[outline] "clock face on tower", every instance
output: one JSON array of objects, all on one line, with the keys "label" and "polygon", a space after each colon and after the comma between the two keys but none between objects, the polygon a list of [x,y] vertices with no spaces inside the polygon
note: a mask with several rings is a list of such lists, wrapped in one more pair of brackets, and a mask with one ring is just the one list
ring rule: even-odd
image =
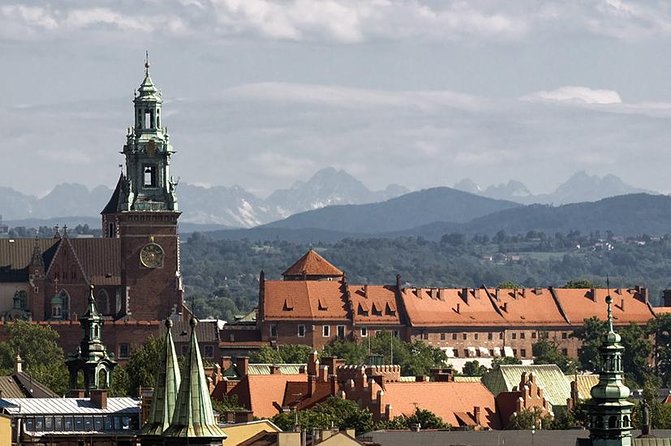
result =
[{"label": "clock face on tower", "polygon": [[163,266],[164,252],[160,245],[153,243],[149,243],[142,248],[140,252],[140,260],[143,265],[148,268],[159,268]]}]

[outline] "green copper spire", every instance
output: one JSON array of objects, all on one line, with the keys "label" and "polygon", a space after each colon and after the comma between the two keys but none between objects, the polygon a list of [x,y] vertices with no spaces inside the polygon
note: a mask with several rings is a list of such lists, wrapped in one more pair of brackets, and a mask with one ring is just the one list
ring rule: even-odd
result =
[{"label": "green copper spire", "polygon": [[142,430],[141,436],[160,436],[169,426],[173,416],[177,396],[180,384],[180,373],[174,343],[171,332],[172,325],[172,321],[168,319],[165,322],[166,329],[165,344],[160,360],[149,418]]},{"label": "green copper spire", "polygon": [[196,334],[197,321],[193,317],[190,322],[191,328],[191,333],[189,346],[185,360],[183,373],[172,421],[169,427],[163,434],[166,444],[183,444],[187,438],[189,443],[205,445],[216,444],[221,445],[221,441],[226,438],[225,434],[216,424],[211,403],[210,396]]},{"label": "green copper spire", "polygon": [[592,445],[607,446],[628,446],[632,444],[631,433],[631,414],[633,403],[626,401],[630,394],[630,389],[624,385],[622,358],[624,347],[620,344],[621,338],[614,330],[613,326],[612,305],[612,299],[609,294],[606,298],[608,319],[608,333],[604,336],[602,345],[600,349],[602,367],[598,384],[591,389],[592,398],[588,404],[590,439]]},{"label": "green copper spire", "polygon": [[[117,364],[108,353],[102,339],[103,318],[96,308],[94,294],[94,286],[91,284],[87,310],[79,319],[83,334],[78,350],[68,357],[65,361],[70,373],[70,388],[74,389],[77,384],[77,375],[80,370],[84,373],[84,386],[88,396],[91,389],[105,388],[110,386],[112,371]],[[101,374],[105,381],[101,383]],[[105,371],[104,375],[99,372]]]}]

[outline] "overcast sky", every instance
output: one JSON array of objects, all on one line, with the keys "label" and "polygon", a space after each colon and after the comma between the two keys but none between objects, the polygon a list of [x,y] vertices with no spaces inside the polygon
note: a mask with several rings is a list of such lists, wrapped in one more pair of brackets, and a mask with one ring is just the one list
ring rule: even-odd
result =
[{"label": "overcast sky", "polygon": [[237,184],[260,195],[309,177],[322,166],[342,167],[375,190],[394,182],[414,189],[453,184],[466,177],[484,186],[518,178],[534,193],[549,192],[579,169],[597,175],[615,174],[634,186],[670,193],[671,154],[671,1],[562,1],[242,0],[0,1],[0,185],[40,195],[61,182],[114,186],[127,127],[132,123],[132,93],[142,79],[145,48],[150,51],[152,78],[163,91],[165,124],[177,151],[172,172],[188,183],[229,186]]}]

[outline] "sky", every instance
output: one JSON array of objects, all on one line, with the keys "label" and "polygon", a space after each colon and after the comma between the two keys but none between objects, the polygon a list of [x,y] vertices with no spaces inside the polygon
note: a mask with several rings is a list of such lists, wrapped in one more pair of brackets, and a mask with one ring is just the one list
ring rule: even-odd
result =
[{"label": "sky", "polygon": [[327,165],[346,170],[373,190],[397,183],[412,189],[452,185],[467,177],[484,187],[518,179],[534,193],[550,192],[578,170],[598,175],[615,174],[631,185],[665,193],[671,192],[668,176],[671,154],[671,1],[571,0],[561,1],[337,0],[218,0],[24,1],[0,0],[0,185],[40,196],[62,182],[115,186],[126,130],[133,120],[132,96],[142,79],[145,50],[149,50],[152,78],[164,95],[164,120],[177,153],[173,159],[172,173],[186,183],[242,187],[261,196],[307,178]]}]

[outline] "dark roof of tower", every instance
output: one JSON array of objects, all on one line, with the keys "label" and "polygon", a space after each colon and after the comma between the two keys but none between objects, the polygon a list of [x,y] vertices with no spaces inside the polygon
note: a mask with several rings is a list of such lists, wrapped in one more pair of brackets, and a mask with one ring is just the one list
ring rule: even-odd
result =
[{"label": "dark roof of tower", "polygon": [[122,197],[122,184],[124,180],[123,172],[120,176],[112,195],[110,199],[104,208],[101,212],[102,215],[107,214],[119,212],[121,205],[120,201]]},{"label": "dark roof of tower", "polygon": [[325,259],[315,251],[311,249],[302,257],[281,274],[284,276],[335,276],[339,277],[345,274],[339,269]]}]

